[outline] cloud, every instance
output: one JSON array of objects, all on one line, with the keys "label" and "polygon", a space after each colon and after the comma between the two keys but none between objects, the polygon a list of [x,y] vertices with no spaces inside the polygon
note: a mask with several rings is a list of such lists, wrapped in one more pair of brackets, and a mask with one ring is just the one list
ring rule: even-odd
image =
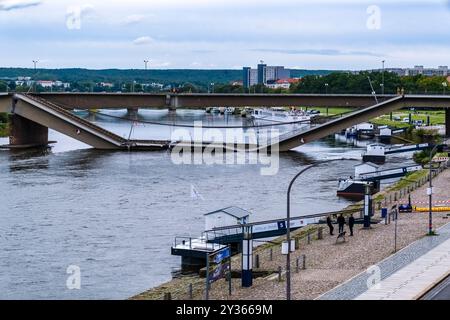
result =
[{"label": "cloud", "polygon": [[40,4],[44,1],[40,0],[0,0],[0,11],[8,11],[17,9],[21,9],[29,7],[41,5]]},{"label": "cloud", "polygon": [[148,45],[154,42],[153,38],[152,38],[148,36],[143,36],[138,38],[133,41],[133,44],[138,45]]},{"label": "cloud", "polygon": [[137,24],[141,22],[145,19],[146,16],[144,15],[135,14],[127,16],[122,20],[122,24],[127,25]]},{"label": "cloud", "polygon": [[367,51],[344,51],[333,49],[298,49],[300,50],[294,49],[253,49],[250,51],[262,52],[275,53],[279,53],[293,55],[312,55],[335,56],[350,56],[354,55],[363,56],[368,56],[379,57],[382,55]]},{"label": "cloud", "polygon": [[94,5],[90,4],[85,4],[80,7],[80,9],[81,17],[85,17],[90,15],[94,13],[95,12],[95,8]]},{"label": "cloud", "polygon": [[195,49],[191,50],[192,53],[203,54],[212,53],[216,52],[216,50],[204,49]]}]

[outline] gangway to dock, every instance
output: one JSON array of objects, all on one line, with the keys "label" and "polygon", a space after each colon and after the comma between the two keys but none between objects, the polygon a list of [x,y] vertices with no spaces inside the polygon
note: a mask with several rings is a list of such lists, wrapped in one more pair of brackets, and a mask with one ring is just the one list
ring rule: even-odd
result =
[{"label": "gangway to dock", "polygon": [[428,143],[425,143],[421,144],[412,145],[396,146],[398,147],[394,146],[389,148],[385,148],[385,154],[392,154],[408,152],[416,151],[425,150],[431,147],[432,147],[432,145]]},{"label": "gangway to dock", "polygon": [[[280,219],[268,220],[251,223],[221,227],[208,230],[203,233],[205,238],[210,243],[222,244],[239,243],[244,239],[244,232],[250,232],[252,239],[265,239],[285,235],[287,230],[287,218],[282,218]],[[355,209],[351,210],[347,210],[334,212],[330,212],[301,216],[291,217],[290,222],[290,228],[292,232],[296,230],[312,224],[318,224],[321,217],[322,218],[331,215],[347,214],[354,213],[360,213],[361,209]]]},{"label": "gangway to dock", "polygon": [[422,170],[423,168],[422,166],[418,165],[414,166],[407,166],[399,168],[396,168],[379,171],[372,172],[361,174],[359,175],[359,179],[362,181],[370,182],[390,179],[395,178],[402,177],[410,173]]}]

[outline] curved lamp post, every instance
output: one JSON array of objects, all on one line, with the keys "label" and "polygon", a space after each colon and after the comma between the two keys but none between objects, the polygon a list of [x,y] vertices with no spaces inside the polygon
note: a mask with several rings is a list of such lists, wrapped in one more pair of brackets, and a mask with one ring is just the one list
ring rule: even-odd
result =
[{"label": "curved lamp post", "polygon": [[290,195],[294,182],[305,172],[309,170],[322,164],[331,162],[340,161],[360,161],[356,159],[342,158],[339,159],[335,159],[320,161],[314,164],[310,165],[299,172],[291,181],[288,188],[287,195],[287,215],[286,224],[287,232],[288,252],[286,258],[286,299],[291,301],[291,256],[290,258],[291,250],[290,222],[291,218],[290,211]]}]

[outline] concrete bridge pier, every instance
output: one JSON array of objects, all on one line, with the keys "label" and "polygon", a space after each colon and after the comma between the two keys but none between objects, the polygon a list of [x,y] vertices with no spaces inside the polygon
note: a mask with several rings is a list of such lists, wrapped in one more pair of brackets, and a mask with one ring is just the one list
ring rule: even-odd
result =
[{"label": "concrete bridge pier", "polygon": [[28,119],[15,114],[11,116],[11,124],[10,145],[14,147],[21,147],[26,148],[31,147],[46,146],[48,143],[48,128]]},{"label": "concrete bridge pier", "polygon": [[136,108],[132,107],[134,108],[127,108],[127,112],[128,116],[135,117],[137,117],[139,109],[140,108]]},{"label": "concrete bridge pier", "polygon": [[178,96],[170,96],[169,101],[170,99],[169,107],[169,111],[176,111],[179,106]]}]

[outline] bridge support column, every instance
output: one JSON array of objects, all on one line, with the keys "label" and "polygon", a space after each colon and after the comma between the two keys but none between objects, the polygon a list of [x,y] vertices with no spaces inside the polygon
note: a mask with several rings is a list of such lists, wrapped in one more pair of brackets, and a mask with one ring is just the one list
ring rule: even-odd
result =
[{"label": "bridge support column", "polygon": [[172,111],[177,111],[175,110],[179,107],[179,103],[178,98],[177,96],[171,96],[170,101],[169,110]]},{"label": "bridge support column", "polygon": [[252,273],[253,265],[253,242],[250,228],[245,228],[244,233],[244,238],[242,244],[242,287],[247,288],[251,287],[253,284],[253,271]]},{"label": "bridge support column", "polygon": [[18,147],[29,147],[44,146],[48,144],[48,128],[30,120],[15,114],[11,117],[11,126],[10,145]]},{"label": "bridge support column", "polygon": [[445,125],[446,133],[446,137],[450,137],[450,108],[446,108],[445,111]]},{"label": "bridge support column", "polygon": [[138,114],[139,108],[127,108],[127,112],[129,116],[134,117],[136,117]]}]

